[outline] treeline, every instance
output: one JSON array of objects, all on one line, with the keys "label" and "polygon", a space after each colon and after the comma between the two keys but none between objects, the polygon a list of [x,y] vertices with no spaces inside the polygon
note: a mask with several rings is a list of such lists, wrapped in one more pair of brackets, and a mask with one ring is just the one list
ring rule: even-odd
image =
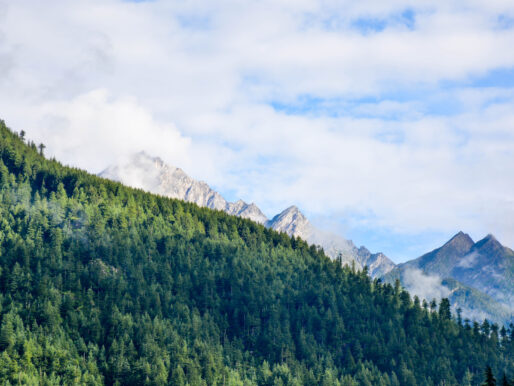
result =
[{"label": "treeline", "polygon": [[370,279],[365,270],[357,272],[328,259],[321,250],[302,241],[268,229],[253,222],[191,204],[141,192],[43,158],[43,146],[30,145],[0,122],[0,383],[5,384],[253,385],[474,385],[482,383],[486,364],[497,374],[514,375],[514,329],[487,323],[465,323],[452,319],[447,300],[438,305],[424,303],[401,288]]}]

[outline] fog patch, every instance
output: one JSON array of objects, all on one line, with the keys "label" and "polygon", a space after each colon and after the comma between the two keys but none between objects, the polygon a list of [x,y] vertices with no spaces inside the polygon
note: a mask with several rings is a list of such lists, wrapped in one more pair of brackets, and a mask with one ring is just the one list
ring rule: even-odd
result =
[{"label": "fog patch", "polygon": [[469,268],[473,267],[475,265],[476,261],[480,254],[476,251],[473,251],[462,258],[457,265],[458,267]]},{"label": "fog patch", "polygon": [[117,164],[106,169],[99,174],[102,177],[117,181],[129,186],[155,193],[159,193],[158,190],[160,182],[160,167],[161,160],[148,156],[145,152],[141,152],[128,157],[120,157],[119,161]]},{"label": "fog patch", "polygon": [[414,268],[409,268],[404,271],[403,276],[403,283],[409,292],[425,300],[438,299],[448,297],[451,291],[447,287],[442,284],[442,279],[436,275],[427,275],[421,270]]}]

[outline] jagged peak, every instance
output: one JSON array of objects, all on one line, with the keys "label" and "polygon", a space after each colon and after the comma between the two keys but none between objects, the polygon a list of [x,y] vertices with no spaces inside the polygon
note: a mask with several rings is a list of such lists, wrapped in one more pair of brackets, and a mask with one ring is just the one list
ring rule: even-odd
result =
[{"label": "jagged peak", "polygon": [[308,222],[307,218],[305,216],[299,209],[296,205],[292,205],[281,212],[274,217],[273,217],[272,221],[274,221],[279,220],[285,218],[293,217],[298,220],[306,222]]},{"label": "jagged peak", "polygon": [[448,247],[467,248],[471,248],[471,246],[475,243],[472,239],[468,234],[461,231],[460,231],[452,237],[449,241],[444,244],[442,248]]},{"label": "jagged peak", "polygon": [[247,207],[252,209],[255,210],[261,211],[260,209],[255,203],[251,202],[250,204],[244,203],[248,206]]},{"label": "jagged peak", "polygon": [[299,209],[296,205],[291,205],[291,206],[285,209],[282,213],[301,213]]},{"label": "jagged peak", "polygon": [[469,235],[469,234],[462,232],[464,231],[460,231],[452,237],[449,241],[450,242],[456,240],[464,240],[473,242],[472,238]]},{"label": "jagged peak", "polygon": [[489,241],[494,241],[498,242],[498,241],[493,234],[490,233],[483,239]]},{"label": "jagged peak", "polygon": [[[361,245],[358,249],[358,253],[362,255],[371,255],[371,253],[365,246]],[[351,241],[350,239],[349,241]]]},{"label": "jagged peak", "polygon": [[477,242],[476,245],[477,248],[480,248],[484,246],[491,246],[499,248],[504,248],[502,244],[496,239],[494,235],[490,234],[487,235],[487,236]]}]

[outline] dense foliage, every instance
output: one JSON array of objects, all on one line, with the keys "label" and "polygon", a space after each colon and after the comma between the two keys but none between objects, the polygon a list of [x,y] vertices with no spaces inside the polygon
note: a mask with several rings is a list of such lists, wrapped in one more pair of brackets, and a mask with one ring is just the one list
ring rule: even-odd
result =
[{"label": "dense foliage", "polygon": [[412,298],[398,284],[394,286],[370,279],[365,270],[358,272],[328,259],[319,249],[244,219],[132,189],[43,158],[43,150],[8,129],[0,122],[0,382],[42,384],[214,384],[399,385],[480,384],[487,364],[497,374],[514,374],[514,331],[486,323],[470,325],[453,320],[446,300],[437,308]]}]

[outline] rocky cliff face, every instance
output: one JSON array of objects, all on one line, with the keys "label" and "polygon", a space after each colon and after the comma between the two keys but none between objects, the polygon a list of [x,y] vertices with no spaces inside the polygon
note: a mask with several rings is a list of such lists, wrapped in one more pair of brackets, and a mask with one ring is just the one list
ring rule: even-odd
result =
[{"label": "rocky cliff face", "polygon": [[204,182],[195,180],[187,175],[183,170],[166,164],[159,158],[150,156],[143,151],[134,155],[124,162],[110,167],[101,172],[100,176],[157,194],[190,202],[213,209],[222,210],[229,214],[251,219],[268,227],[291,236],[299,237],[311,243],[323,247],[328,256],[334,258],[341,257],[343,263],[350,264],[355,261],[356,268],[361,268],[368,264],[371,276],[383,275],[394,267],[394,263],[382,254],[372,254],[364,247],[358,248],[349,240],[335,234],[316,229],[296,206],[291,206],[269,220],[255,204],[249,204],[241,200],[233,203],[227,201],[217,192]]}]

